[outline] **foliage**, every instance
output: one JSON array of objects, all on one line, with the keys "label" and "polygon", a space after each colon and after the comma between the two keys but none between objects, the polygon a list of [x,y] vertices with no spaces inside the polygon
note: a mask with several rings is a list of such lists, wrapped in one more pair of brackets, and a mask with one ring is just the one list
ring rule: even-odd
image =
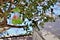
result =
[{"label": "foliage", "polygon": [[[26,0],[16,0],[18,2],[13,5],[16,5],[16,8],[12,9],[13,12],[19,12],[25,15],[22,16],[27,17],[28,19],[31,19],[31,21],[34,15],[32,13],[37,13],[38,11],[37,11],[37,7],[40,4],[40,6],[42,6],[43,13],[40,15],[41,18],[40,18],[42,20],[43,19],[42,23],[40,23],[41,24],[41,27],[46,22],[50,21],[50,20],[54,20],[54,18],[53,17],[50,17],[46,15],[45,12],[47,9],[49,9],[51,5],[54,6],[55,3],[56,3],[56,0],[49,0],[49,1],[47,1],[47,5],[41,3],[44,2],[44,0],[29,0],[29,2],[26,2]],[[14,19],[12,21],[13,24],[21,24],[22,23],[22,20],[18,19],[16,20],[16,19]],[[7,16],[6,14],[8,14],[9,12],[5,12],[5,15]],[[34,24],[37,27],[37,23]],[[45,18],[46,17],[46,19]],[[13,3],[14,3],[14,2]],[[12,3],[11,3],[12,4]],[[45,15],[44,15],[45,14]],[[34,22],[33,22],[34,23]],[[36,24],[36,25],[35,24]]]},{"label": "foliage", "polygon": [[21,24],[23,21],[22,20],[18,18],[19,19],[12,19],[12,24]]},{"label": "foliage", "polygon": [[15,12],[20,12],[20,10],[17,6],[16,8],[11,11]]}]

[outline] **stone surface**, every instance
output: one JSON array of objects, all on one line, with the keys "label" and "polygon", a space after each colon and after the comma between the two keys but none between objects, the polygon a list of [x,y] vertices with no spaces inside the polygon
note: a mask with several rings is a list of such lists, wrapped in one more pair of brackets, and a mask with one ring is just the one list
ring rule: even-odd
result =
[{"label": "stone surface", "polygon": [[53,34],[59,38],[60,38],[60,19],[56,19],[56,21],[54,22],[49,22],[44,25],[45,28],[43,29],[45,30],[52,33]]}]

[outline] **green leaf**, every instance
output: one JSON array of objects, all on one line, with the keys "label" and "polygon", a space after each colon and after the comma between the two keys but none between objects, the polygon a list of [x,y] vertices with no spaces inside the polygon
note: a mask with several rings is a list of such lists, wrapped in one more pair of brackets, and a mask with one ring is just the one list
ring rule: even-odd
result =
[{"label": "green leaf", "polygon": [[13,8],[13,12],[20,12],[20,10],[17,6],[14,10]]},{"label": "green leaf", "polygon": [[12,23],[15,24],[21,24],[23,21],[20,19],[12,19]]}]

